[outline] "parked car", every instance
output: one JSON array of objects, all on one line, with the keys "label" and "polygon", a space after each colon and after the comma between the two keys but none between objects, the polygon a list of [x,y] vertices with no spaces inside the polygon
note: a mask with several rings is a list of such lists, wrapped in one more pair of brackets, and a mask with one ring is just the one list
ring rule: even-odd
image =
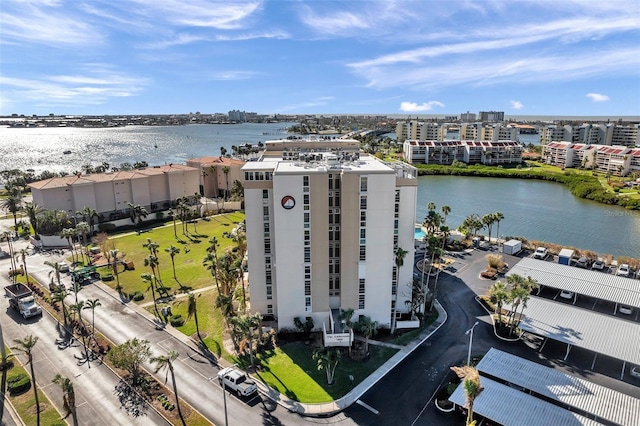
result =
[{"label": "parked car", "polygon": [[589,259],[585,257],[580,257],[576,262],[576,266],[583,268],[588,268],[589,266]]},{"label": "parked car", "polygon": [[239,369],[232,367],[226,367],[218,372],[217,375],[219,383],[229,389],[236,392],[238,396],[248,396],[257,392],[257,386],[254,380],[250,379],[248,375]]},{"label": "parked car", "polygon": [[60,262],[58,262],[60,272],[69,272],[70,268],[68,263],[64,261]]},{"label": "parked car", "polygon": [[627,277],[630,275],[630,268],[628,264],[621,264],[618,268],[616,274],[616,275],[620,276]]},{"label": "parked car", "polygon": [[574,294],[575,293],[564,290],[561,290],[560,295],[560,297],[567,299],[572,299],[574,296]]},{"label": "parked car", "polygon": [[539,259],[544,259],[546,258],[548,253],[548,249],[545,247],[537,247],[535,251],[533,257]]},{"label": "parked car", "polygon": [[598,259],[594,261],[591,267],[592,269],[596,270],[600,270],[600,271],[604,270],[605,264],[603,260],[599,259]]},{"label": "parked car", "polygon": [[618,309],[620,313],[627,315],[631,315],[633,312],[633,308],[629,306],[623,305],[619,305]]},{"label": "parked car", "polygon": [[631,368],[630,373],[631,375],[635,377],[640,378],[640,366],[635,366]]}]

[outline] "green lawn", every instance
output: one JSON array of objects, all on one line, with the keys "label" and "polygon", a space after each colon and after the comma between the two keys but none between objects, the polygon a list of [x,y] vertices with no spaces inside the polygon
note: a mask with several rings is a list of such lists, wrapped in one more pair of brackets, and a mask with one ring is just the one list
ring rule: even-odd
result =
[{"label": "green lawn", "polygon": [[[36,419],[35,400],[33,390],[31,387],[28,391],[16,396],[10,395],[9,399],[16,410],[19,416],[26,425],[31,425],[36,424]],[[41,425],[66,425],[67,423],[63,420],[58,412],[46,396],[38,389],[39,402],[41,410],[40,415]],[[21,373],[30,373],[25,370],[17,359],[13,358],[13,367],[8,370],[7,379]],[[10,349],[6,347],[7,356],[12,353]],[[36,380],[38,383],[38,378],[36,375]],[[44,385],[40,382],[40,386]],[[43,384],[48,386],[48,383]]]},{"label": "green lawn", "polygon": [[316,364],[312,357],[313,351],[311,347],[300,342],[286,344],[258,356],[263,370],[255,374],[258,379],[290,398],[304,403],[320,403],[329,402],[342,397],[352,389],[352,385],[349,379],[349,375],[354,376],[354,384],[358,384],[396,353],[395,349],[370,345],[370,357],[365,361],[355,361],[346,356],[342,357],[336,370],[334,385],[328,386],[326,382],[326,374],[324,370],[318,371]]},{"label": "green lawn", "polygon": [[[189,224],[189,233],[188,237],[182,234],[180,221],[176,223],[177,239],[174,233],[174,228],[172,222],[160,227],[145,229],[139,233],[134,232],[128,234],[111,236],[108,244],[113,244],[120,252],[125,254],[126,260],[134,262],[135,270],[119,272],[120,283],[125,293],[129,294],[136,291],[145,292],[145,300],[151,300],[150,290],[140,277],[141,273],[151,273],[150,268],[144,266],[144,260],[148,255],[148,250],[142,246],[149,238],[159,244],[158,255],[160,266],[160,276],[165,286],[169,288],[170,292],[178,291],[180,282],[184,287],[195,289],[213,285],[213,280],[210,273],[202,265],[210,239],[215,236],[219,242],[218,254],[235,246],[231,239],[223,237],[223,233],[231,231],[236,224],[244,221],[244,214],[240,212],[236,212],[212,217],[197,222],[197,233],[194,229],[193,224]],[[174,257],[177,278],[179,283],[174,279],[171,258],[164,250],[172,245],[178,247],[181,252]],[[116,279],[105,283],[113,288],[116,288]],[[104,275],[109,271],[106,266],[99,271]]]}]

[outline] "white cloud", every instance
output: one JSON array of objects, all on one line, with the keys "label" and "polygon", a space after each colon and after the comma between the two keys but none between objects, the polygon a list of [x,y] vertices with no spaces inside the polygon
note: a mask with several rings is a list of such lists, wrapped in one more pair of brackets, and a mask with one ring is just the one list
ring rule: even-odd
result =
[{"label": "white cloud", "polygon": [[444,104],[438,101],[430,101],[420,104],[413,102],[403,101],[400,106],[400,110],[404,112],[420,112],[429,111],[433,109],[433,107],[444,107]]},{"label": "white cloud", "polygon": [[248,71],[228,70],[230,71],[222,71],[216,72],[212,74],[212,80],[230,81],[239,80],[243,80],[252,79],[260,74],[256,72]]},{"label": "white cloud", "polygon": [[516,110],[520,110],[525,106],[519,101],[515,100],[511,100],[510,103],[512,108]]},{"label": "white cloud", "polygon": [[588,93],[587,92],[586,97],[590,98],[593,102],[605,102],[610,100],[609,96],[603,94],[593,93]]}]

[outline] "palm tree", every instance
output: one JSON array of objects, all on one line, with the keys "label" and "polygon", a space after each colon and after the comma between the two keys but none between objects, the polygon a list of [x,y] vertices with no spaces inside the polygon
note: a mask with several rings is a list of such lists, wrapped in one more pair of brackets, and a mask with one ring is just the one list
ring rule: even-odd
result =
[{"label": "palm tree", "polygon": [[509,295],[506,284],[500,281],[496,281],[489,289],[489,296],[492,302],[495,306],[495,312],[498,316],[498,322],[500,327],[502,327],[502,308],[504,304],[509,299]]},{"label": "palm tree", "polygon": [[500,221],[504,219],[504,217],[503,213],[499,212],[495,212],[494,215],[495,220],[497,224],[497,237],[500,238],[499,228],[500,222]]},{"label": "palm tree", "polygon": [[60,234],[61,237],[66,239],[70,250],[72,255],[72,262],[76,264],[76,260],[74,246],[72,243],[73,240],[77,234],[77,231],[73,228],[63,228]]},{"label": "palm tree", "polygon": [[172,350],[166,356],[153,357],[149,358],[151,363],[157,364],[156,368],[155,373],[157,373],[161,370],[166,368],[168,370],[165,379],[165,384],[166,384],[168,377],[169,372],[172,377],[172,383],[178,412],[182,425],[186,426],[186,424],[181,410],[180,401],[178,393],[173,365],[173,362],[178,358],[179,354],[177,351]]},{"label": "palm tree", "polygon": [[231,317],[229,321],[232,327],[233,334],[239,341],[239,352],[242,353],[248,348],[250,357],[250,365],[253,366],[254,362],[253,350],[254,340],[254,336],[257,329],[259,331],[261,326],[262,316],[259,312],[253,315],[243,315],[235,317]]},{"label": "palm tree", "polygon": [[238,259],[239,265],[238,266],[239,277],[241,281],[242,289],[242,306],[243,312],[246,312],[246,294],[244,276],[244,271],[242,265],[247,249],[246,233],[243,227],[238,226],[233,240],[235,241],[237,250],[236,252]]},{"label": "palm tree", "polygon": [[44,209],[40,206],[32,202],[25,202],[24,209],[28,217],[32,227],[36,236],[38,235],[38,216],[44,212]]},{"label": "palm tree", "polygon": [[26,248],[22,248],[17,252],[15,254],[16,259],[20,258],[22,265],[24,269],[24,273],[26,278],[27,283],[29,283],[29,277],[27,269],[27,264],[26,260],[27,256],[29,253],[27,249]]},{"label": "palm tree", "polygon": [[63,290],[58,287],[58,290],[52,293],[52,301],[55,302],[60,302],[61,304],[63,317],[63,321],[66,329],[68,326],[67,320],[68,316],[65,303],[64,301],[67,295],[67,294],[66,290]]},{"label": "palm tree", "polygon": [[364,335],[365,339],[365,350],[368,354],[368,339],[377,333],[378,324],[377,321],[372,321],[369,316],[363,316],[358,322],[357,327],[360,332]]},{"label": "palm tree", "polygon": [[[80,222],[76,225],[76,229],[78,233],[82,235],[84,247],[84,250],[82,250],[83,258],[83,262],[84,260],[84,256],[87,255],[88,246],[87,235],[90,231],[90,227],[88,223],[86,222]],[[86,264],[88,265],[90,262],[87,256],[87,260]]]},{"label": "palm tree", "polygon": [[221,294],[220,287],[218,280],[217,267],[217,248],[220,247],[216,237],[214,235],[209,241],[210,245],[207,249],[207,254],[203,260],[203,265],[206,269],[210,271],[213,278],[219,295]]},{"label": "palm tree", "polygon": [[316,361],[318,370],[325,370],[328,385],[332,385],[333,383],[336,368],[341,358],[341,352],[337,349],[325,349],[316,349],[312,356],[313,360]]},{"label": "palm tree", "polygon": [[127,204],[130,210],[130,218],[135,225],[140,228],[143,222],[143,219],[147,217],[149,213],[146,208],[140,205],[135,205],[128,202]]},{"label": "palm tree", "polygon": [[476,368],[469,366],[465,366],[459,367],[455,366],[450,369],[455,372],[458,377],[463,380],[463,385],[465,392],[468,407],[466,423],[467,426],[475,426],[475,421],[473,421],[473,407],[475,400],[483,390],[480,381],[480,376],[478,371]]},{"label": "palm tree", "polygon": [[170,217],[171,217],[173,222],[174,236],[177,239],[176,220],[177,213],[176,210],[172,209],[170,209],[169,212]]},{"label": "palm tree", "polygon": [[95,299],[87,299],[85,305],[82,309],[91,309],[92,313],[92,335],[95,341],[95,309],[100,306],[101,306],[101,301],[97,298]]},{"label": "palm tree", "polygon": [[14,342],[17,346],[12,347],[11,349],[16,350],[26,355],[28,359],[27,363],[30,367],[32,386],[34,392],[37,420],[37,425],[40,426],[40,410],[38,393],[35,374],[33,360],[33,349],[37,343],[39,338],[32,335],[28,335],[23,339],[14,339]]},{"label": "palm tree", "polygon": [[446,220],[451,211],[451,207],[447,205],[443,205],[441,208],[441,210],[444,216],[443,217],[443,224],[447,223],[446,222]]},{"label": "palm tree", "polygon": [[17,233],[18,228],[17,223],[17,214],[22,208],[22,204],[23,200],[21,191],[16,187],[14,187],[8,190],[8,196],[1,201],[0,202],[0,208],[5,209],[11,213],[14,219],[14,228]]},{"label": "palm tree", "polygon": [[[400,272],[401,267],[404,265],[404,259],[409,252],[398,246],[395,251],[396,277],[397,277],[395,294],[393,295],[394,301],[397,300],[397,281],[399,280]],[[395,333],[396,320],[395,315],[396,317],[396,306],[394,302],[393,306],[391,320],[391,334]]]},{"label": "palm tree", "polygon": [[225,176],[225,193],[224,200],[227,200],[229,192],[229,177],[230,167],[228,166],[224,166],[222,169],[223,172]]},{"label": "palm tree", "polygon": [[168,253],[170,255],[172,264],[173,276],[176,281],[178,281],[176,276],[175,263],[174,259],[176,255],[180,253],[180,248],[177,247],[173,245],[169,245],[171,246],[163,250]]},{"label": "palm tree", "polygon": [[53,279],[54,277],[57,283],[58,287],[59,288],[63,288],[61,284],[61,275],[60,264],[57,262],[46,261],[43,263],[53,268],[50,272],[49,270],[49,276]]},{"label": "palm tree", "polygon": [[149,284],[150,291],[151,289],[154,306],[155,313],[158,318],[162,318],[158,310],[156,297],[155,294],[155,282],[156,280],[154,274],[144,273],[140,276],[144,282]]},{"label": "palm tree", "polygon": [[117,267],[118,263],[118,254],[121,252],[117,249],[115,248],[108,251],[111,262],[111,266],[117,282],[116,289],[120,293],[122,289],[119,279],[119,275]]},{"label": "palm tree", "polygon": [[197,313],[197,297],[200,297],[200,295],[196,296],[191,292],[188,297],[187,317],[187,321],[193,317],[195,321],[197,335],[201,342],[204,344],[203,340],[200,334],[198,318]]},{"label": "palm tree", "polygon": [[95,217],[99,217],[99,215],[95,209],[88,207],[85,206],[82,210],[76,212],[76,215],[81,215],[83,219],[83,221],[88,222],[88,223],[90,227],[90,233],[93,233],[93,220]]},{"label": "palm tree", "polygon": [[484,215],[481,217],[481,221],[483,225],[487,228],[488,232],[489,244],[491,243],[491,236],[492,224],[495,222],[494,215],[491,213]]},{"label": "palm tree", "polygon": [[60,374],[56,374],[52,382],[61,386],[63,393],[63,408],[65,412],[63,419],[66,419],[70,414],[72,417],[74,426],[78,426],[77,414],[75,402],[75,394],[72,381],[69,378],[61,376]]}]

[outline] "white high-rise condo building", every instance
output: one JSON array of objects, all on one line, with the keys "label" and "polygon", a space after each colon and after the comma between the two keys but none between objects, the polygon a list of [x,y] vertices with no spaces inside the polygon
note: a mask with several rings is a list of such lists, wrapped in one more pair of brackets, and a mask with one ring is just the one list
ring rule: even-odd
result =
[{"label": "white high-rise condo building", "polygon": [[[361,314],[385,327],[401,327],[413,322],[404,321],[409,311],[406,301],[410,301],[414,252],[414,233],[417,187],[416,168],[400,162],[384,162],[360,152],[358,141],[350,139],[316,139],[267,141],[260,160],[246,163],[244,167],[245,201],[251,311],[277,317],[278,329],[294,328],[294,318],[313,319],[315,329],[325,329],[325,341],[328,335],[345,331],[338,318],[341,309],[353,309],[355,322]],[[396,254],[398,246],[407,252],[403,266],[397,267]]]}]

